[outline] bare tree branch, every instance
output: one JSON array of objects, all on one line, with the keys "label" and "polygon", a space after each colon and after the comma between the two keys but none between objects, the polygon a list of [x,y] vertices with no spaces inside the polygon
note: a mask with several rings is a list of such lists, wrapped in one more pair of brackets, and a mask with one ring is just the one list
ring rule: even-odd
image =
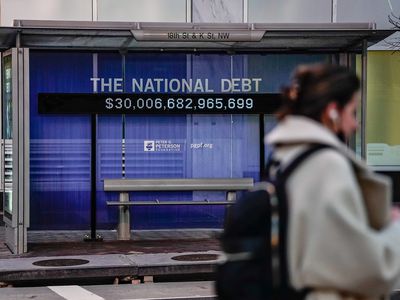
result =
[{"label": "bare tree branch", "polygon": [[[400,29],[400,16],[395,14],[394,15],[393,9],[389,15],[388,14],[388,19],[389,23],[393,25],[394,29]],[[394,53],[400,49],[400,39],[396,38],[389,41],[387,39],[384,41]]]}]

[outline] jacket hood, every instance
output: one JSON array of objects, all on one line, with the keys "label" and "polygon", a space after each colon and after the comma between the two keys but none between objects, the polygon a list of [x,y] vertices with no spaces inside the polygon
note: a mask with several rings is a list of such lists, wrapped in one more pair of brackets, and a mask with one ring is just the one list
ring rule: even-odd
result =
[{"label": "jacket hood", "polygon": [[265,138],[265,142],[270,145],[283,144],[314,143],[319,143],[337,147],[342,143],[331,131],[319,123],[306,117],[298,116],[288,116],[280,122]]},{"label": "jacket hood", "polygon": [[367,165],[362,161],[357,158],[353,151],[352,151],[343,143],[327,128],[321,124],[309,118],[301,116],[288,116],[278,123],[278,124],[265,138],[265,144],[272,146],[283,145],[316,143],[328,145],[338,150],[351,160],[354,166],[359,170],[367,171],[368,169]]}]

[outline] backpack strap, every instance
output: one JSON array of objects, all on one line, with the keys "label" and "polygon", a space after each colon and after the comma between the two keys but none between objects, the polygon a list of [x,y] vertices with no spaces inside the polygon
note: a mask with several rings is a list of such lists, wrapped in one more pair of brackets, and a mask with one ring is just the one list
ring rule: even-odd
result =
[{"label": "backpack strap", "polygon": [[[272,263],[272,277],[275,281],[273,285],[286,293],[286,295],[294,298],[296,294],[298,299],[303,299],[310,290],[309,287],[300,291],[296,291],[290,286],[289,277],[287,255],[287,240],[288,218],[288,204],[286,190],[286,181],[296,168],[309,157],[313,154],[323,149],[332,148],[331,146],[323,144],[313,144],[301,153],[288,164],[284,169],[279,169],[276,175],[275,181],[276,193],[278,201],[274,208],[272,208],[271,225],[271,233],[279,236],[271,244],[272,261],[276,263]],[[280,232],[277,235],[276,231]]]},{"label": "backpack strap", "polygon": [[332,148],[333,147],[325,144],[312,144],[312,145],[301,153],[290,162],[288,166],[278,172],[279,180],[282,181],[286,181],[287,179],[291,174],[297,167],[300,164],[307,158],[314,153],[320,150],[328,148]]}]

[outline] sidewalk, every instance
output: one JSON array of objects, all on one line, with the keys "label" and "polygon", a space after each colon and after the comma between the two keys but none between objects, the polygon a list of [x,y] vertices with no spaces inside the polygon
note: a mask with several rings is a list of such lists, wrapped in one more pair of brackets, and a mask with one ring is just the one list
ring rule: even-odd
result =
[{"label": "sidewalk", "polygon": [[28,232],[28,253],[21,255],[12,255],[4,245],[4,227],[0,227],[0,282],[9,282],[50,279],[119,277],[124,276],[136,277],[187,274],[212,274],[216,265],[222,258],[218,241],[215,237],[218,231],[208,230],[140,231],[134,232],[131,241],[116,241],[116,232],[109,231],[105,232],[99,232],[104,238],[104,242],[83,242],[84,232],[76,231],[69,231],[61,232],[57,231],[33,232]]}]

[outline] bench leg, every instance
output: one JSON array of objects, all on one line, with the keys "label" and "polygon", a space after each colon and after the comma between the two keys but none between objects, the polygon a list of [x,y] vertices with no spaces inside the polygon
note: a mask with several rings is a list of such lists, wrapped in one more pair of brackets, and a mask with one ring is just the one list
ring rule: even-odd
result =
[{"label": "bench leg", "polygon": [[228,193],[227,191],[226,200],[229,201],[236,201],[236,192],[230,191]]},{"label": "bench leg", "polygon": [[[130,240],[130,214],[129,207],[127,206],[120,206],[119,209],[119,221],[117,233],[118,235],[118,240]],[[129,194],[127,193],[120,193],[120,196],[119,201],[122,202],[129,202]]]}]

